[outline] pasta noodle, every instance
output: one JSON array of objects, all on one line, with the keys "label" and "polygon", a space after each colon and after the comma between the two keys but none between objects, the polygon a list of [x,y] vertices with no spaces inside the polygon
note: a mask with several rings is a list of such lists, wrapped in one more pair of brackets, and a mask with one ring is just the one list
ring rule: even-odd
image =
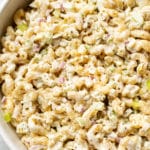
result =
[{"label": "pasta noodle", "polygon": [[0,104],[4,114],[4,119],[14,127],[21,140],[28,150],[115,150],[149,150],[150,146],[150,101],[150,4],[150,0],[50,0],[33,0],[27,9],[19,9],[14,16],[14,26],[9,26],[1,41],[2,47],[0,55],[0,80],[3,97]]}]

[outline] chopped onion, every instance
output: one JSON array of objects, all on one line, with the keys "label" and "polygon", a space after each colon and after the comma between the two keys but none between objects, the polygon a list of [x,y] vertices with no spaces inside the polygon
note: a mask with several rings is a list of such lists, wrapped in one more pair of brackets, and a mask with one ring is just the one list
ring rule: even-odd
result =
[{"label": "chopped onion", "polygon": [[62,78],[59,78],[59,83],[62,84],[65,82],[65,78],[64,77],[60,77]]},{"label": "chopped onion", "polygon": [[60,69],[64,69],[66,63],[64,62],[63,61],[60,65]]},{"label": "chopped onion", "polygon": [[35,52],[39,52],[41,47],[40,46],[39,44],[34,44],[33,47],[33,51]]},{"label": "chopped onion", "polygon": [[6,98],[5,96],[4,96],[1,101],[3,103],[5,103],[7,99]]}]

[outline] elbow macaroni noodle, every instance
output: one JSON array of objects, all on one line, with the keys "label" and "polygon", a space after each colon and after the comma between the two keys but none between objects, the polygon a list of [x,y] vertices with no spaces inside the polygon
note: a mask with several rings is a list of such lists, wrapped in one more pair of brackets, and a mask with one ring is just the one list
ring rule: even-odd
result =
[{"label": "elbow macaroni noodle", "polygon": [[56,1],[52,0],[34,0],[27,9],[19,9],[16,13],[14,17],[15,26],[9,26],[5,34],[2,38],[2,47],[0,55],[0,80],[3,97],[1,101],[1,107],[5,115],[8,114],[6,119],[14,126],[21,140],[29,150],[110,150],[149,150],[150,148],[150,86],[150,0],[60,0]]}]

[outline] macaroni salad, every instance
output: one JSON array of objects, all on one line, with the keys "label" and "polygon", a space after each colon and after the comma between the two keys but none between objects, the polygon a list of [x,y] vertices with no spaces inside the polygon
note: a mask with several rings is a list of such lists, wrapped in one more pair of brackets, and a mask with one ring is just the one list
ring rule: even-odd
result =
[{"label": "macaroni salad", "polygon": [[14,16],[14,25],[8,27],[6,33],[1,39],[2,46],[0,56],[0,75],[1,91],[3,96],[0,104],[4,114],[4,119],[14,127],[16,132],[28,150],[150,150],[150,0],[48,0],[34,0],[27,8],[18,10]]}]

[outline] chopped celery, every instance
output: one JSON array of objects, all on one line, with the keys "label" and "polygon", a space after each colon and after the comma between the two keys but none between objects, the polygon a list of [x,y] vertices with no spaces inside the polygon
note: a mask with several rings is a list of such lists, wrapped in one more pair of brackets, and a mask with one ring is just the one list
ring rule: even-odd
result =
[{"label": "chopped celery", "polygon": [[45,42],[43,43],[47,44],[51,44],[53,39],[53,35],[50,33],[45,33],[44,36],[44,40]]},{"label": "chopped celery", "polygon": [[80,117],[76,119],[78,120],[77,121],[81,127],[84,127],[86,124],[86,120]]},{"label": "chopped celery", "polygon": [[33,63],[38,63],[40,60],[40,58],[36,57],[35,56],[32,60]]},{"label": "chopped celery", "polygon": [[88,51],[90,48],[90,46],[89,45],[85,45],[85,47]]},{"label": "chopped celery", "polygon": [[113,37],[111,36],[109,36],[107,40],[108,43],[112,43],[113,41]]},{"label": "chopped celery", "polygon": [[146,82],[146,86],[149,91],[150,89],[150,80],[149,78]]},{"label": "chopped celery", "polygon": [[142,26],[144,22],[143,17],[141,13],[133,12],[132,14],[132,18],[131,16],[133,23],[134,21],[137,25]]},{"label": "chopped celery", "polygon": [[132,105],[131,105],[134,110],[139,110],[140,106],[139,102],[136,98],[134,101],[133,99]]},{"label": "chopped celery", "polygon": [[109,70],[112,72],[114,72],[115,68],[116,67],[112,66],[108,68],[110,69]]},{"label": "chopped celery", "polygon": [[19,30],[23,32],[27,30],[28,28],[27,24],[23,23],[17,26],[17,27]]},{"label": "chopped celery", "polygon": [[113,109],[112,113],[113,115],[117,115],[115,111]]},{"label": "chopped celery", "polygon": [[60,14],[60,10],[55,10],[53,13],[53,15],[57,18],[59,18]]},{"label": "chopped celery", "polygon": [[43,56],[48,54],[48,49],[45,49],[41,51],[41,55]]},{"label": "chopped celery", "polygon": [[10,122],[11,120],[11,114],[9,113],[5,113],[4,115],[4,119],[6,122]]}]

